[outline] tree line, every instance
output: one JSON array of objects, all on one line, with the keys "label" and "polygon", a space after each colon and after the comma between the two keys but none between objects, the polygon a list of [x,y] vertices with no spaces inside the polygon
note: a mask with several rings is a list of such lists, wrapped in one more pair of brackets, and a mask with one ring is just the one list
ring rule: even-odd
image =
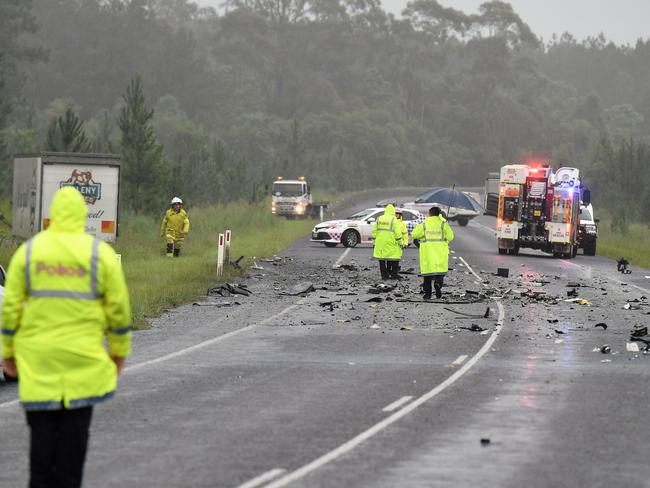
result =
[{"label": "tree line", "polygon": [[[633,46],[618,46],[598,35],[580,42],[567,34],[543,43],[505,1],[487,1],[475,15],[445,7],[436,0],[412,0],[399,18],[385,12],[378,0],[227,0],[224,13],[185,0],[0,0],[0,49],[0,152],[2,156],[0,196],[10,192],[11,154],[48,149],[121,153],[124,161],[124,205],[144,213],[160,207],[171,193],[180,195],[193,204],[244,198],[258,201],[275,175],[308,175],[314,187],[344,190],[401,185],[481,184],[486,174],[509,162],[535,155],[584,169],[596,202],[607,202],[618,159],[635,148],[637,160],[626,172],[650,166],[644,143],[650,133],[650,40],[640,40]],[[639,187],[639,194],[622,196],[638,203],[648,201],[649,190]]]}]

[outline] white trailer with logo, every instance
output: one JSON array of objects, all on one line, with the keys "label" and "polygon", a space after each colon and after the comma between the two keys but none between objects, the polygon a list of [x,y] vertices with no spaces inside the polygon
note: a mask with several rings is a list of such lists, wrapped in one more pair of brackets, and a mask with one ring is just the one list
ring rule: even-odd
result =
[{"label": "white trailer with logo", "polygon": [[12,229],[14,235],[27,238],[48,227],[50,222],[50,206],[55,193],[60,187],[73,186],[81,192],[88,207],[88,215],[85,227],[85,231],[107,242],[115,242],[118,234],[118,217],[121,161],[119,155],[101,154],[65,153],[43,152],[45,153],[17,155],[14,159]]}]

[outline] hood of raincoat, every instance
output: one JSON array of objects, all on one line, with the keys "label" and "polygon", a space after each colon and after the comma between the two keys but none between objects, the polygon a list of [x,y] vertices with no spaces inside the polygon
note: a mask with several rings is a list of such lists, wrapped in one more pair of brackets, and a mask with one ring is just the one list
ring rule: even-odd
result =
[{"label": "hood of raincoat", "polygon": [[85,221],[88,213],[88,209],[83,197],[78,190],[70,186],[66,186],[58,190],[54,196],[50,208],[50,216],[51,220],[50,227],[53,231],[66,232],[84,232],[85,226]]},{"label": "hood of raincoat", "polygon": [[395,217],[395,208],[392,204],[388,204],[386,207],[384,215],[388,217]]}]

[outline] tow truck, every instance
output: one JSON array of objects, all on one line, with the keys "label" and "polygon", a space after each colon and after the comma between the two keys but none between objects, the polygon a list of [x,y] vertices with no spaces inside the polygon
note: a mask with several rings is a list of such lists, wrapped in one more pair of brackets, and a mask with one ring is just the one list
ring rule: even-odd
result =
[{"label": "tow truck", "polygon": [[578,230],[580,223],[580,204],[589,205],[590,193],[581,183],[580,173],[577,168],[564,167],[554,171],[549,164],[526,165],[522,164],[510,164],[502,167],[500,172],[499,203],[497,215],[498,254],[518,254],[521,248],[530,248],[553,254],[557,258],[572,258],[576,256],[579,247]]}]

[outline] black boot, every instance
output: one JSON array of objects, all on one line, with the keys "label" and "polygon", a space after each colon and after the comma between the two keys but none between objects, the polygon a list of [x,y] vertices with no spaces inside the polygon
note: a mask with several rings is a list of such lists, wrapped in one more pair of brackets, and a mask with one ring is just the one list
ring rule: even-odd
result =
[{"label": "black boot", "polygon": [[174,257],[179,257],[180,255],[180,249],[177,248],[173,250],[173,253]]},{"label": "black boot", "polygon": [[435,281],[434,286],[436,298],[440,299],[442,295],[441,288],[441,284]]},{"label": "black boot", "polygon": [[174,249],[173,248],[173,244],[169,244],[169,243],[167,244],[166,253],[167,257],[172,257]]}]

